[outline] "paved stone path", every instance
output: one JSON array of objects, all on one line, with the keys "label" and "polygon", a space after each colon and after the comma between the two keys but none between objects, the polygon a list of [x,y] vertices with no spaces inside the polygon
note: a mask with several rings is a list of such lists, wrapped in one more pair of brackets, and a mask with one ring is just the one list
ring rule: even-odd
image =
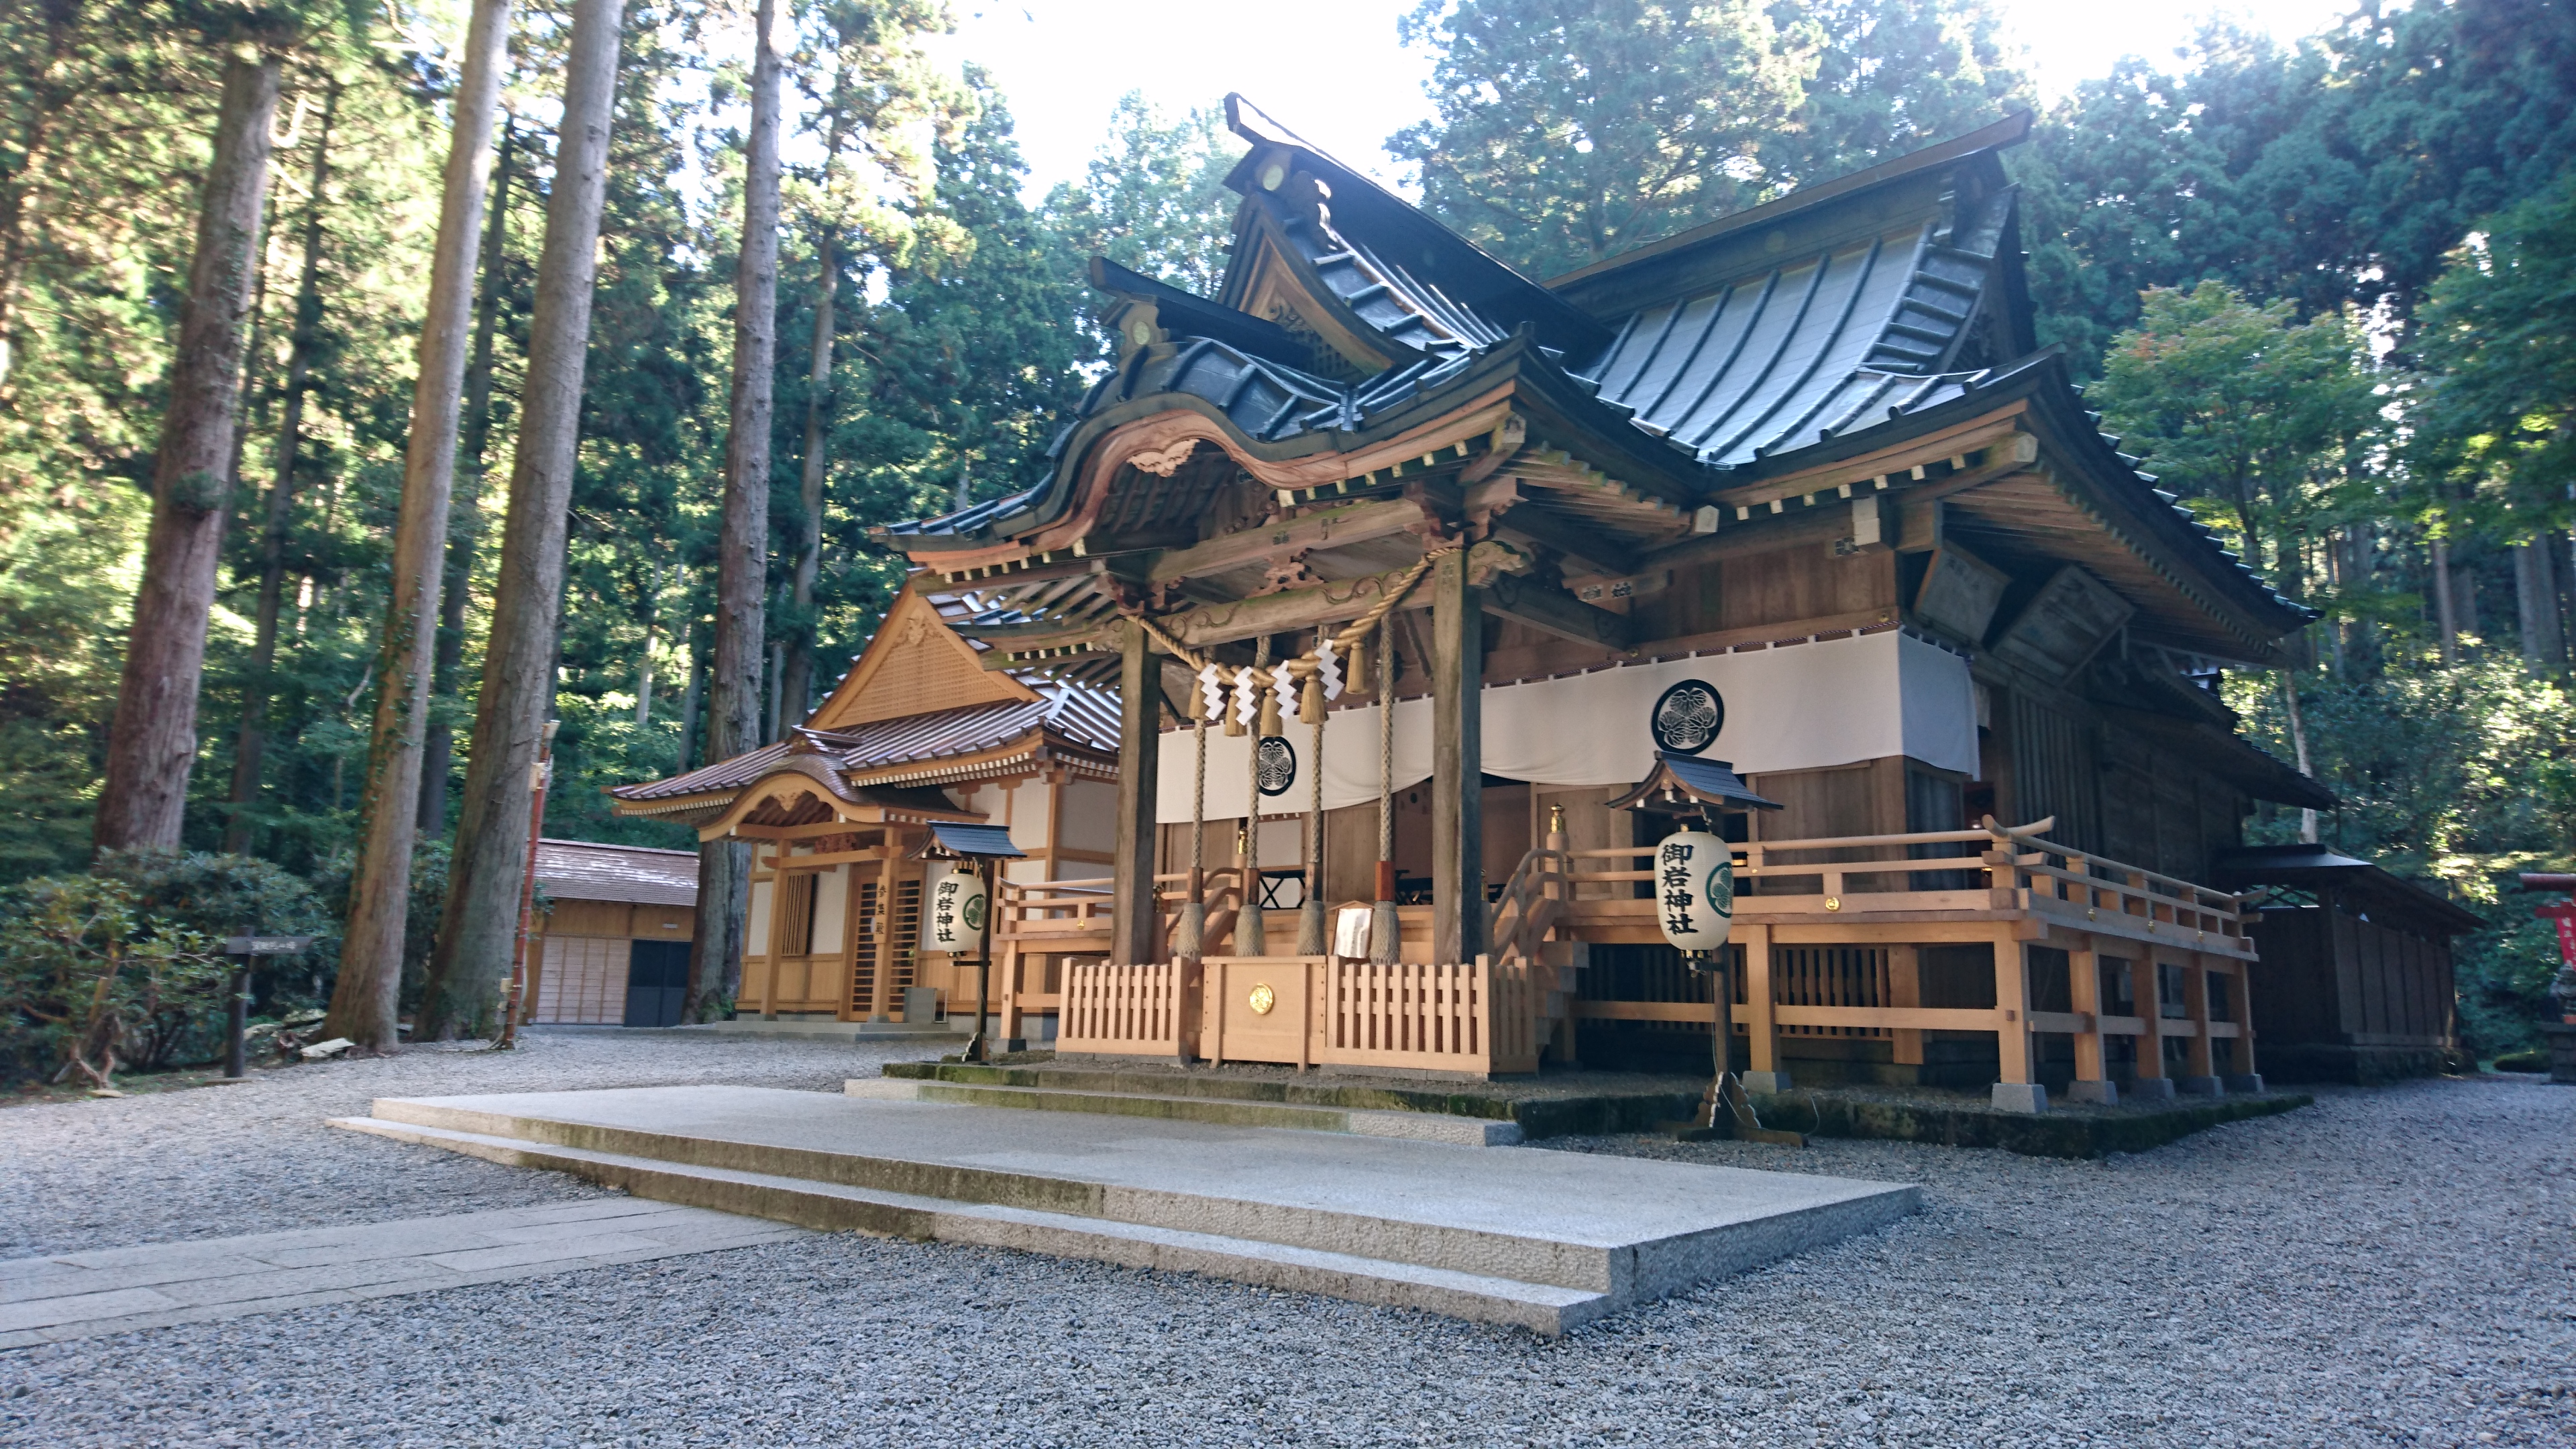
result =
[{"label": "paved stone path", "polygon": [[0,1262],[0,1350],[95,1335],[422,1292],[809,1237],[806,1231],[761,1219],[618,1196],[535,1207],[64,1254]]}]

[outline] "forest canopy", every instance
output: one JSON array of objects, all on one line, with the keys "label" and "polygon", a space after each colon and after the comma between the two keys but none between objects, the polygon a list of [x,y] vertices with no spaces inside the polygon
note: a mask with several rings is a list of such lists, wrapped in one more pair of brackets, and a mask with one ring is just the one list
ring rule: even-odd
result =
[{"label": "forest canopy", "polygon": [[[2321,611],[2289,670],[2231,674],[2226,691],[2256,739],[2325,781],[2346,804],[2320,820],[2260,815],[2256,839],[2322,838],[2447,891],[2496,919],[2463,978],[2465,1021],[2485,1049],[2514,1043],[2549,966],[2547,943],[2496,892],[2512,870],[2567,864],[2576,830],[2576,769],[2566,761],[2576,410],[2576,12],[2565,0],[2435,0],[2373,6],[2289,45],[2216,21],[2181,55],[2130,59],[2042,107],[2025,58],[1984,0],[1688,1],[1425,0],[1382,40],[1426,53],[1432,117],[1386,142],[1425,209],[1507,262],[1543,278],[2031,108],[2036,135],[2010,156],[2041,341],[2061,349],[2112,433],[2282,592]],[[463,63],[464,7],[61,0],[0,10],[0,882],[82,872],[97,812],[219,122],[246,52],[275,62],[268,183],[250,267],[230,460],[199,481],[219,544],[180,846],[256,858],[333,893],[353,870],[442,172]],[[1085,175],[1032,198],[1007,97],[974,66],[943,70],[925,42],[952,23],[939,0],[809,0],[783,9],[790,122],[779,230],[760,735],[773,739],[830,689],[903,580],[868,528],[1022,487],[1058,421],[1108,356],[1081,278],[1095,252],[1202,293],[1221,277],[1234,207],[1221,181],[1241,149],[1205,105],[1180,114],[1104,93],[1108,131]],[[751,73],[710,37],[747,26],[744,9],[639,0],[623,9],[552,689],[557,771],[551,834],[691,846],[688,831],[608,815],[602,789],[705,760]],[[573,6],[521,8],[509,36],[450,530],[412,931],[430,931],[468,761],[549,209]]]}]

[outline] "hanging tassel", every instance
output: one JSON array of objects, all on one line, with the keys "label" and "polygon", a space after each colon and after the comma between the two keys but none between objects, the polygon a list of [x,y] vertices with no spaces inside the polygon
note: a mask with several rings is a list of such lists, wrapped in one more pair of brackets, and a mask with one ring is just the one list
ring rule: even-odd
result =
[{"label": "hanging tassel", "polygon": [[1370,659],[1367,642],[1364,638],[1350,645],[1347,655],[1347,678],[1346,689],[1363,693],[1368,692],[1370,685]]},{"label": "hanging tassel", "polygon": [[1301,694],[1299,716],[1300,722],[1310,725],[1319,725],[1323,723],[1326,715],[1326,691],[1321,679],[1311,678],[1304,684]]},{"label": "hanging tassel", "polygon": [[1235,955],[1253,957],[1266,955],[1266,934],[1264,914],[1259,905],[1261,888],[1258,865],[1251,843],[1249,829],[1238,829],[1237,859],[1240,867],[1239,884],[1242,896],[1236,919],[1233,943]]},{"label": "hanging tassel", "polygon": [[[1278,736],[1282,728],[1278,694],[1274,691],[1265,691],[1260,697],[1258,712],[1258,733],[1263,739]],[[1284,669],[1279,673],[1282,680],[1286,677]]]}]

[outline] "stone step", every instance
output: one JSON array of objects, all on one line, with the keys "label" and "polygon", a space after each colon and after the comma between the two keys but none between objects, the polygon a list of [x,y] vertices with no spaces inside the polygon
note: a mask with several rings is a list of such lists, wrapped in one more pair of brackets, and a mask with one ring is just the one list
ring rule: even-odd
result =
[{"label": "stone step", "polygon": [[878,1078],[849,1080],[845,1095],[872,1100],[942,1102],[970,1106],[1100,1114],[1200,1122],[1218,1125],[1331,1132],[1438,1142],[1475,1147],[1516,1145],[1524,1139],[1520,1127],[1512,1122],[1431,1113],[1308,1106],[1220,1098]]},{"label": "stone step", "polygon": [[675,1163],[654,1158],[534,1143],[517,1138],[371,1119],[335,1119],[334,1125],[516,1166],[561,1171],[653,1200],[751,1215],[811,1228],[1001,1247],[1161,1271],[1184,1272],[1382,1306],[1411,1308],[1461,1319],[1521,1326],[1553,1337],[1616,1306],[1606,1293],[1200,1232],[985,1203],[968,1203],[799,1178]]},{"label": "stone step", "polygon": [[[932,1235],[887,1205],[1018,1210],[1077,1220],[1130,1246],[1173,1232],[1172,1252],[1258,1243],[1264,1262],[1285,1261],[1272,1249],[1333,1256],[1295,1260],[1321,1284],[1360,1265],[1387,1264],[1603,1297],[1581,1313],[1608,1311],[1880,1226],[1920,1207],[1914,1186],[1504,1146],[1480,1148],[1351,1132],[1297,1131],[1100,1111],[1049,1111],[743,1087],[675,1086],[376,1101],[365,1130],[420,1129],[450,1134],[439,1146],[486,1138],[530,1165],[558,1165],[524,1155],[557,1150],[620,1159],[628,1176],[647,1163],[699,1183],[741,1173],[747,1185],[724,1203],[684,1196],[669,1199],[803,1222],[810,1203],[776,1198],[797,1183],[855,1193],[882,1232]],[[1548,1325],[1514,1309],[1502,1321]],[[1370,1284],[1404,1277],[1369,1267]],[[1342,1296],[1395,1292],[1367,1285]],[[1421,1288],[1414,1306],[1439,1309]],[[1440,1293],[1466,1290],[1438,1279]]]}]

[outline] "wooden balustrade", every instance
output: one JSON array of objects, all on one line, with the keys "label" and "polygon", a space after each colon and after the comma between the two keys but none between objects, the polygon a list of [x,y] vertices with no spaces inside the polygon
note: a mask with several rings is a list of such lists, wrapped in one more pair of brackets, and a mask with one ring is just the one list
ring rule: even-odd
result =
[{"label": "wooden balustrade", "polygon": [[[2137,868],[2026,833],[1983,829],[1738,843],[1735,847],[1738,921],[1924,922],[1945,915],[1963,919],[2034,917],[2078,931],[2175,945],[2249,960],[2253,954],[2243,904],[2234,894]],[[1595,926],[1628,915],[1650,926],[1653,906],[1643,894],[1583,893],[1584,886],[1626,886],[1651,880],[1652,845],[1561,852],[1532,850],[1522,868],[1564,889],[1564,914]],[[1973,871],[1984,884],[1965,888],[1936,879]],[[1946,853],[1968,846],[1985,847],[1974,854]],[[1510,914],[1498,906],[1497,925]]]},{"label": "wooden balustrade", "polygon": [[1074,962],[1065,968],[1056,1050],[1061,1054],[1100,1054],[1182,1059],[1195,1053],[1194,1000],[1196,969],[1180,962],[1136,963]]}]

